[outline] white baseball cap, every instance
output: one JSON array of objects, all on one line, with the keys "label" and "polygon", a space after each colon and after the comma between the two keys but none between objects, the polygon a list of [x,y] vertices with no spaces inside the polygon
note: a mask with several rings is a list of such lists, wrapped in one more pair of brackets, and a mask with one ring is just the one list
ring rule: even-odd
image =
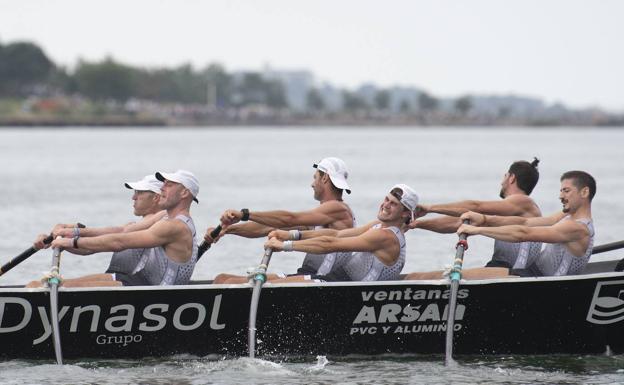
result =
[{"label": "white baseball cap", "polygon": [[193,196],[193,200],[198,203],[197,196],[199,192],[199,183],[197,179],[194,174],[189,171],[183,170],[178,170],[173,173],[164,173],[158,172],[154,175],[158,180],[163,181],[168,180],[173,182],[182,184],[186,188],[190,191]]},{"label": "white baseball cap", "polygon": [[412,221],[414,218],[414,213],[417,207],[419,199],[418,196],[412,188],[404,184],[397,184],[390,189],[391,193],[397,189],[401,191],[391,195],[395,196],[400,201],[403,206],[410,210],[412,217]]},{"label": "white baseball cap", "polygon": [[126,182],[125,185],[126,188],[135,190],[140,191],[150,191],[160,195],[163,183],[157,179],[153,174],[149,174],[151,175],[147,175],[140,180],[136,182]]},{"label": "white baseball cap", "polygon": [[339,189],[345,190],[348,194],[352,193],[346,180],[348,177],[348,171],[346,165],[344,161],[338,158],[334,157],[323,158],[319,163],[313,165],[313,167],[329,175],[331,181],[334,186]]}]

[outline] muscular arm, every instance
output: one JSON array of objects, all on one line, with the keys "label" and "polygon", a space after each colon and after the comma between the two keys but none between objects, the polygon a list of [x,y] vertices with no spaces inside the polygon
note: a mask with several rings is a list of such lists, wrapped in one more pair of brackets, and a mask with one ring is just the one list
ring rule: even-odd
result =
[{"label": "muscular arm", "polygon": [[223,234],[231,234],[236,235],[247,238],[256,238],[263,237],[269,234],[273,229],[272,227],[263,225],[259,223],[251,222],[241,223],[233,225],[227,227],[223,230]]},{"label": "muscular arm", "polygon": [[574,221],[564,221],[551,226],[539,226],[533,227],[521,225],[511,225],[495,227],[479,227],[467,225],[463,225],[458,231],[464,232],[470,235],[481,235],[500,240],[511,242],[521,242],[530,241],[550,243],[564,243],[568,244],[574,242],[584,240],[589,234],[586,227]]},{"label": "muscular arm", "polygon": [[440,233],[454,233],[458,228],[461,224],[461,220],[459,218],[452,216],[446,216],[446,215],[431,219],[417,220],[410,223],[409,228],[412,229],[423,229]]},{"label": "muscular arm", "polygon": [[[390,264],[394,263],[399,246],[395,236],[391,232],[381,229],[373,229],[356,236],[348,237],[321,236],[309,239],[297,241],[293,241],[293,250],[318,254],[324,254],[332,252],[349,251],[361,251],[372,252],[386,264]],[[278,250],[282,250],[283,243],[275,239],[271,239],[266,243],[265,247],[271,247]]]},{"label": "muscular arm", "polygon": [[[476,223],[478,225],[492,227],[512,225],[520,225],[532,227],[541,226],[552,226],[561,220],[566,214],[559,212],[546,217],[536,217],[530,218],[515,216],[509,216],[481,215],[481,220],[485,220],[484,224],[478,220]],[[476,218],[479,218],[480,214],[476,214]],[[470,223],[473,223],[472,218]]]},{"label": "muscular arm", "polygon": [[301,233],[301,240],[316,238],[322,236],[329,236],[341,238],[353,237],[358,236],[366,232],[373,226],[380,221],[372,221],[365,225],[354,228],[345,229],[341,230],[329,229],[323,229],[303,231]]},{"label": "muscular arm", "polygon": [[515,194],[507,197],[505,199],[494,201],[490,201],[468,200],[443,204],[436,204],[428,206],[428,212],[432,212],[457,217],[468,211],[472,211],[490,215],[513,216],[533,216],[538,213],[535,206],[530,198],[524,195]]},{"label": "muscular arm", "polygon": [[[78,245],[81,249],[86,249],[94,252],[115,251],[119,251],[132,248],[147,248],[159,246],[163,246],[174,241],[180,236],[182,231],[186,230],[184,224],[171,221],[160,221],[147,229],[129,233],[123,233],[107,234],[95,237],[90,237],[80,238]],[[52,247],[57,247],[70,248],[73,240],[69,238],[53,240]]]},{"label": "muscular arm", "polygon": [[345,205],[337,201],[331,201],[322,204],[312,210],[297,212],[293,212],[282,210],[259,212],[250,212],[249,220],[268,226],[276,228],[288,228],[298,226],[325,226],[349,219],[350,219],[350,213]]}]

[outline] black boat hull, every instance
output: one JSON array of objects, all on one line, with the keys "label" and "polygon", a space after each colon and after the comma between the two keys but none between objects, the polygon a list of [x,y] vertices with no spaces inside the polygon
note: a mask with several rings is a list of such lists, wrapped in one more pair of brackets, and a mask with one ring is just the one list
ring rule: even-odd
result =
[{"label": "black boat hull", "polygon": [[[443,281],[396,281],[398,282],[265,285],[262,291],[257,319],[258,355],[327,355],[402,353],[442,354],[444,350],[449,286]],[[59,293],[59,311],[62,347],[65,358],[105,357],[128,358],[190,354],[201,356],[212,354],[234,356],[247,355],[247,329],[251,287],[247,285],[189,285],[174,287],[104,288],[60,288]],[[559,353],[594,354],[607,352],[624,353],[624,273],[604,273],[572,277],[548,278],[525,278],[461,282],[458,298],[458,313],[455,324],[455,354],[540,354]],[[49,293],[43,289],[0,288],[0,355],[4,358],[54,358],[54,353],[49,322]]]}]

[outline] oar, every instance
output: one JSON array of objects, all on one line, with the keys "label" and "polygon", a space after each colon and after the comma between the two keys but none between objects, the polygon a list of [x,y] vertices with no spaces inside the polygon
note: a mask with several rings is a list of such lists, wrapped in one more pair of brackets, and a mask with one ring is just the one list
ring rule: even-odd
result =
[{"label": "oar", "polygon": [[61,343],[58,314],[58,286],[60,282],[59,275],[60,264],[61,248],[53,248],[52,266],[48,280],[48,282],[50,289],[50,304],[51,320],[53,335],[54,348],[57,364],[62,365],[63,361],[61,346]]},{"label": "oar", "polygon": [[[12,259],[1,267],[0,268],[0,276],[1,276],[25,260],[36,253],[40,249],[36,249],[33,245],[31,247]],[[47,236],[43,241],[46,245],[47,244],[51,243],[53,239],[52,235]]]},{"label": "oar", "polygon": [[[452,357],[453,349],[453,337],[455,316],[457,295],[463,262],[464,251],[469,247],[466,240],[467,236],[465,233],[459,234],[459,240],[456,246],[456,253],[452,269],[450,273],[451,287],[451,293],[449,301],[446,335],[445,366],[456,364]],[[464,220],[463,223],[468,223],[468,220]]]},{"label": "oar", "polygon": [[260,265],[258,266],[253,277],[254,284],[250,306],[249,323],[248,342],[249,358],[255,358],[256,333],[256,322],[257,310],[260,296],[260,292],[263,284],[266,280],[266,272],[273,250],[270,248],[266,248]]},{"label": "oar", "polygon": [[[31,247],[12,259],[7,263],[0,267],[0,276],[1,276],[25,260],[34,254],[39,250],[32,246]],[[52,242],[53,238],[53,234],[51,234],[43,240],[44,244],[48,244]],[[87,227],[81,223],[77,223],[75,227],[82,228]]]},{"label": "oar", "polygon": [[[198,248],[198,252],[197,259],[199,260],[204,253],[211,247],[211,243],[206,242],[208,241],[203,241]],[[210,236],[214,239],[216,239],[220,233],[222,229],[222,225],[218,225],[210,234]]]},{"label": "oar", "polygon": [[618,241],[594,247],[592,251],[592,254],[597,254],[614,250],[622,248],[624,248],[624,240],[622,241]]}]

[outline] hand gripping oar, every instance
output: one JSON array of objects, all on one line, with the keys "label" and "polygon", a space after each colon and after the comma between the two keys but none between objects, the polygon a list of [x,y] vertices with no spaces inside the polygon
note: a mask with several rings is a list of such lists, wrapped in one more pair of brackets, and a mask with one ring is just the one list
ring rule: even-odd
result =
[{"label": "hand gripping oar", "polygon": [[[467,236],[465,233],[459,234],[459,240],[456,246],[456,253],[452,269],[449,276],[451,283],[451,293],[449,301],[446,335],[445,366],[456,364],[452,357],[453,347],[453,340],[454,324],[456,307],[457,295],[463,262],[464,251],[469,247],[466,240]],[[468,220],[464,220],[463,223],[468,223]]]},{"label": "hand gripping oar", "polygon": [[[0,268],[0,276],[1,276],[25,260],[36,253],[40,249],[36,249],[33,245],[31,247],[12,259],[1,267]],[[53,239],[52,235],[47,236],[43,241],[46,245],[47,244],[51,243]]]},{"label": "hand gripping oar", "polygon": [[[198,252],[197,259],[199,260],[204,253],[211,247],[211,244],[204,240],[200,245],[198,248]],[[213,239],[217,238],[220,233],[222,229],[222,225],[218,225],[210,234],[210,235]]]},{"label": "hand gripping oar", "polygon": [[257,310],[260,296],[260,292],[263,284],[266,280],[266,272],[273,250],[270,248],[266,248],[262,259],[261,263],[253,274],[253,280],[254,284],[250,306],[248,339],[249,358],[255,358],[256,333],[256,322]]},{"label": "hand gripping oar", "polygon": [[[0,268],[0,276],[1,276],[25,260],[36,253],[40,249],[36,249],[33,245],[31,247],[12,259],[1,267]],[[48,244],[52,242],[53,238],[53,234],[51,234],[43,240],[43,244]],[[82,228],[87,227],[81,223],[77,223],[75,227]]]},{"label": "hand gripping oar", "polygon": [[57,364],[62,365],[63,363],[58,314],[58,287],[61,281],[59,272],[60,264],[61,248],[53,248],[52,267],[48,279],[48,283],[50,290],[50,308],[53,340],[54,344],[54,348]]}]

